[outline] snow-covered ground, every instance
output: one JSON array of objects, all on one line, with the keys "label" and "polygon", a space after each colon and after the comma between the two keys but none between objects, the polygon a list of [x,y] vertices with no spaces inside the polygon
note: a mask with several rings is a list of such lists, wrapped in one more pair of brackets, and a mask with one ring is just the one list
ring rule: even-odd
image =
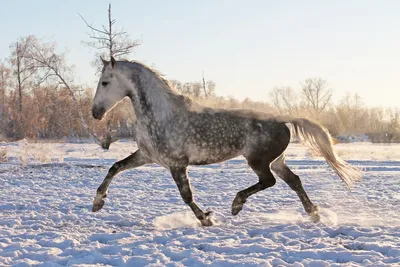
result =
[{"label": "snow-covered ground", "polygon": [[184,204],[172,179],[167,171],[156,165],[147,165],[121,174],[112,183],[105,207],[98,213],[90,212],[93,198],[108,169],[115,161],[127,156],[136,149],[132,142],[119,142],[112,145],[110,151],[104,151],[93,144],[30,144],[23,141],[16,143],[0,143],[0,159],[8,161],[0,163],[0,266],[237,266],[400,266],[400,145],[375,145],[367,143],[358,143],[335,146],[339,154],[345,159],[365,170],[364,179],[349,192],[322,159],[312,157],[303,146],[291,143],[288,153],[288,165],[300,176],[311,199],[320,206],[323,220],[316,224],[309,221],[295,193],[280,179],[275,186],[249,198],[241,213],[235,217],[230,214],[231,203],[237,191],[241,190],[256,182],[256,177],[240,157],[224,163],[190,168],[190,174],[196,200],[200,206],[214,211],[215,226],[203,228]]}]

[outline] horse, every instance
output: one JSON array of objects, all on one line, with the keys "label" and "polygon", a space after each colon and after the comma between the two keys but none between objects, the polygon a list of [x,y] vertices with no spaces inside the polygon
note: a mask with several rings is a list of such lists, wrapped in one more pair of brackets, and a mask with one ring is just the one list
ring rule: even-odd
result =
[{"label": "horse", "polygon": [[122,171],[148,164],[155,163],[168,169],[175,182],[183,200],[191,209],[203,227],[214,224],[209,212],[204,212],[194,200],[187,171],[188,165],[206,165],[225,161],[243,155],[248,164],[258,177],[257,183],[237,193],[232,203],[231,210],[232,215],[237,215],[242,209],[244,204],[251,195],[275,185],[276,181],[272,171],[287,183],[292,190],[296,192],[306,212],[313,222],[318,222],[320,218],[317,205],[313,204],[304,189],[299,176],[293,173],[285,163],[285,151],[293,136],[303,141],[312,149],[320,153],[349,189],[353,183],[361,179],[362,172],[341,159],[333,149],[332,139],[328,131],[322,126],[308,119],[289,116],[271,115],[250,110],[232,109],[214,109],[200,105],[185,96],[178,94],[157,71],[139,62],[122,60],[118,61],[111,57],[110,61],[103,60],[103,67],[93,102],[92,111],[93,117],[99,120],[122,99],[129,96],[136,114],[136,140],[138,149],[131,155],[113,164],[98,189],[93,204],[92,211],[97,212],[104,206],[110,184],[115,176]]}]

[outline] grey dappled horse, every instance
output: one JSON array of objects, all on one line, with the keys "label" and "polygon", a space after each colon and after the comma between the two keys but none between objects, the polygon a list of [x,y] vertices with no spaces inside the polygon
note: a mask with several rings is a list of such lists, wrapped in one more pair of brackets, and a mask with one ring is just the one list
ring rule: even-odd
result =
[{"label": "grey dappled horse", "polygon": [[192,210],[203,226],[213,225],[208,213],[203,211],[194,200],[187,172],[188,165],[205,165],[224,161],[242,155],[247,159],[248,164],[258,176],[259,182],[237,193],[232,205],[232,214],[237,215],[241,210],[248,197],[260,191],[272,186],[276,183],[272,170],[296,192],[306,211],[313,221],[319,221],[318,208],[309,199],[298,176],[293,173],[285,163],[284,153],[291,139],[291,133],[287,123],[292,125],[293,134],[303,140],[313,149],[320,153],[348,187],[361,178],[361,173],[338,157],[333,149],[330,135],[323,127],[306,119],[283,116],[274,116],[249,110],[222,110],[203,107],[174,92],[167,81],[152,69],[138,62],[116,61],[112,58],[110,62],[103,61],[104,65],[94,100],[92,111],[94,119],[101,119],[105,113],[125,97],[129,97],[133,105],[137,117],[136,128],[136,137],[138,150],[128,157],[113,164],[104,180],[97,191],[92,211],[96,212],[103,207],[109,186],[113,178],[122,171],[151,163],[156,163],[168,169],[176,183],[183,200]]}]

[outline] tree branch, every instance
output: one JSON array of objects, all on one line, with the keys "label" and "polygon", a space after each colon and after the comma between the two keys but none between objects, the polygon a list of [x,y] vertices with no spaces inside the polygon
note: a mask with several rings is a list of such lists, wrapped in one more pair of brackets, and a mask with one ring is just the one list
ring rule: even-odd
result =
[{"label": "tree branch", "polygon": [[102,34],[108,34],[106,31],[102,31],[94,27],[87,22],[79,12],[78,14],[84,22],[88,28],[95,32],[101,33]]}]

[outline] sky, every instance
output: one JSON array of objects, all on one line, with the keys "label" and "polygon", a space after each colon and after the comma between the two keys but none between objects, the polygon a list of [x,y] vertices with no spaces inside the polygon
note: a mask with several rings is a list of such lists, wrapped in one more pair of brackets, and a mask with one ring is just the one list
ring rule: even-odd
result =
[{"label": "sky", "polygon": [[2,20],[0,47],[0,59],[6,59],[10,54],[9,45],[19,37],[33,34],[37,37],[56,42],[60,51],[68,50],[68,63],[75,66],[76,80],[94,88],[98,85],[95,71],[91,64],[94,52],[81,42],[88,41],[87,29],[78,12],[89,22],[98,25],[106,24],[108,3],[112,4],[113,17],[117,20],[116,27],[125,29],[133,39],[140,39],[142,43],[129,58],[143,62],[158,69],[168,79],[187,81],[201,80],[203,70],[206,78],[216,82],[218,95],[235,97],[239,99],[249,98],[260,101],[269,101],[269,92],[275,86],[290,86],[299,91],[302,81],[310,77],[320,77],[326,80],[334,91],[334,99],[337,103],[347,93],[358,93],[366,105],[400,107],[400,1],[392,0],[379,1],[361,0],[312,1],[226,0],[180,1],[176,0],[116,1],[91,0],[47,1],[43,0],[29,1],[2,1],[0,12]]}]

